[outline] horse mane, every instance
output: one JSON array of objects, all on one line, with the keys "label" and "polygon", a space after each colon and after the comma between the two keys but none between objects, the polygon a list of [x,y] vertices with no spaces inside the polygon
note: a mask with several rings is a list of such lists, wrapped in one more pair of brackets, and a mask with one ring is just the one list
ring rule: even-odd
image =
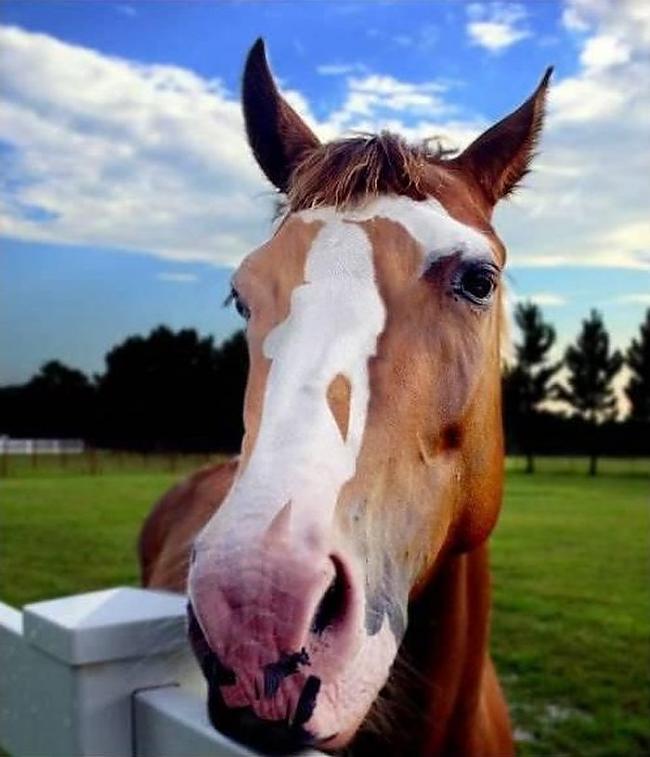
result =
[{"label": "horse mane", "polygon": [[424,200],[433,193],[435,177],[430,169],[432,165],[441,165],[445,157],[456,151],[443,148],[438,138],[427,139],[413,145],[397,135],[384,130],[378,134],[367,134],[336,140],[309,150],[293,171],[287,195],[288,210],[295,211],[324,206],[332,206],[338,209],[352,206],[364,199],[382,194],[405,195],[415,200]]}]

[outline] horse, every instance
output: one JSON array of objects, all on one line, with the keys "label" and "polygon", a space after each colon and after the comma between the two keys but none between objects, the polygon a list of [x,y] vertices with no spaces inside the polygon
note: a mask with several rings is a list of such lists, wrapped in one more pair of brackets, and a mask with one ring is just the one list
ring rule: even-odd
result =
[{"label": "horse", "polygon": [[489,653],[490,585],[488,541],[501,507],[504,453],[501,414],[500,355],[504,334],[502,273],[507,253],[491,222],[494,205],[513,191],[530,168],[542,126],[550,67],[529,99],[454,156],[427,142],[415,145],[390,132],[356,135],[323,144],[279,92],[269,67],[262,39],[249,52],[243,75],[242,100],[247,139],[259,166],[283,199],[283,211],[269,240],[247,256],[233,276],[231,298],[245,320],[250,364],[243,411],[245,431],[239,458],[201,470],[166,494],[147,517],[138,543],[144,586],[188,593],[188,637],[206,680],[208,715],[215,729],[266,754],[289,753],[306,747],[353,754],[509,756],[515,750],[507,706]]}]

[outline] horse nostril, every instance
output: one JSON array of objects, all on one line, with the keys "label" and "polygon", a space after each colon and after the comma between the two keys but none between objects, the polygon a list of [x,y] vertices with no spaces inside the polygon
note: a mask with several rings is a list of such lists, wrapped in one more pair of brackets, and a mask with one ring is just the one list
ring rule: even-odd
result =
[{"label": "horse nostril", "polygon": [[338,558],[331,556],[330,558],[334,567],[334,577],[325,592],[315,612],[310,629],[313,633],[321,635],[329,627],[335,624],[344,614],[347,600],[348,590],[347,582],[343,566]]}]

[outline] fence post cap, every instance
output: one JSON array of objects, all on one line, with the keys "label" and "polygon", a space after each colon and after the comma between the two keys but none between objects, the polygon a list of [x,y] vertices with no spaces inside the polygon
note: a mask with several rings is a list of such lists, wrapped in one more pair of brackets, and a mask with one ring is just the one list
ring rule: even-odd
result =
[{"label": "fence post cap", "polygon": [[30,604],[23,609],[23,625],[25,638],[30,643],[67,664],[78,665],[168,653],[186,644],[185,625],[187,597],[178,594],[127,587],[120,587]]}]

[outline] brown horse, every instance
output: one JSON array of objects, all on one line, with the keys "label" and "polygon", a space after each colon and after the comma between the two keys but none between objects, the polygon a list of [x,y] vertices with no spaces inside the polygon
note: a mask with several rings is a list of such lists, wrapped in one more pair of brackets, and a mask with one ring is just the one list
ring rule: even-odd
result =
[{"label": "brown horse", "polygon": [[492,207],[526,174],[541,127],[550,69],[531,98],[453,158],[387,133],[322,144],[276,90],[260,40],[250,51],[243,81],[243,105],[249,142],[262,171],[286,198],[284,215],[270,240],[247,257],[233,277],[233,298],[247,322],[250,369],[244,408],[245,435],[239,460],[202,470],[167,494],[149,516],[141,536],[140,548],[144,585],[189,592],[189,636],[208,683],[208,713],[216,728],[265,752],[288,752],[310,745],[329,751],[349,748],[352,754],[452,755],[508,755],[514,751],[507,709],[489,654],[490,581],[487,540],[499,514],[502,490],[503,451],[500,402],[501,277],[506,252],[491,224]]}]

